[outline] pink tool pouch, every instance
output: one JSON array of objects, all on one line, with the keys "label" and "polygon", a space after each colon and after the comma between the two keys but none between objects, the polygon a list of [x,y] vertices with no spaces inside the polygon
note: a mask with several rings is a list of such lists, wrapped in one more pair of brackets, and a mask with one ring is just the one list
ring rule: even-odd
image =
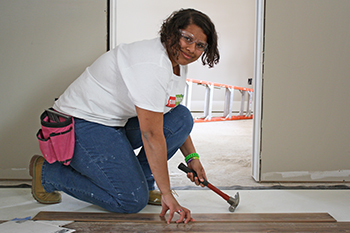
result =
[{"label": "pink tool pouch", "polygon": [[47,162],[52,163],[57,161],[62,163],[65,165],[69,165],[73,156],[74,150],[75,141],[74,128],[74,121],[73,117],[63,114],[59,113],[52,109],[48,109],[43,112],[40,117],[41,123],[41,128],[36,135],[39,142],[39,146],[42,153]]}]

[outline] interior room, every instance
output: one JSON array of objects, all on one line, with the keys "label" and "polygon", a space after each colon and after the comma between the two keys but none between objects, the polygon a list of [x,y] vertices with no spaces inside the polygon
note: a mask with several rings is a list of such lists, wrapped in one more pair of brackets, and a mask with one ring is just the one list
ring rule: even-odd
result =
[{"label": "interior room", "polygon": [[[182,232],[186,231],[219,232],[279,232],[283,231],[322,232],[345,232],[350,227],[350,209],[346,203],[350,203],[350,146],[347,140],[350,136],[349,109],[346,104],[350,99],[347,88],[350,84],[347,77],[349,72],[350,47],[348,42],[350,17],[348,13],[350,2],[339,0],[222,0],[214,2],[209,0],[181,0],[175,1],[145,0],[63,0],[57,1],[31,0],[19,3],[15,1],[7,0],[0,2],[1,61],[0,66],[1,85],[0,148],[1,157],[0,172],[0,232],[56,232],[59,228],[79,232]],[[232,116],[253,116],[247,119],[210,121],[210,118],[225,117],[228,100],[225,87],[212,88],[213,97],[208,100],[208,85],[193,84],[191,97],[186,103],[195,119],[205,118],[209,112],[206,122],[196,122],[191,135],[210,183],[220,190],[221,195],[207,187],[198,187],[189,181],[185,173],[178,169],[178,165],[185,160],[179,151],[168,162],[171,187],[176,193],[176,199],[183,205],[190,209],[196,222],[185,224],[166,224],[159,216],[161,206],[148,205],[138,214],[120,217],[92,204],[80,201],[62,192],[62,203],[45,206],[33,200],[31,192],[31,178],[28,173],[29,160],[34,155],[41,153],[35,136],[40,126],[40,115],[44,109],[51,107],[55,99],[97,58],[105,52],[121,44],[157,37],[160,26],[165,18],[179,8],[195,8],[207,14],[213,21],[218,32],[221,61],[215,68],[209,69],[197,61],[189,66],[188,78],[239,87],[253,89],[251,101],[247,96],[242,100],[242,91],[234,89],[229,111]],[[239,196],[239,203],[233,211],[224,196],[235,197]]]}]

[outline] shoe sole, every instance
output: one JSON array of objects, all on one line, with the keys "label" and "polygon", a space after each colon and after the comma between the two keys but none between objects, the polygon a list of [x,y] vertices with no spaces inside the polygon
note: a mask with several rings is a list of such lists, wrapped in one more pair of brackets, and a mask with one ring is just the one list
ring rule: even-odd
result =
[{"label": "shoe sole", "polygon": [[35,155],[31,158],[29,166],[29,174],[32,178],[33,176],[33,171],[35,168],[36,160],[41,156],[37,155]]},{"label": "shoe sole", "polygon": [[35,200],[40,203],[43,204],[56,204],[61,202],[61,200],[54,202],[46,202],[39,199],[33,191],[35,188],[35,178],[36,180],[34,169],[35,171],[35,167],[37,160],[42,156],[36,155],[35,155],[31,158],[29,168],[29,174],[32,178],[32,184],[31,193]]},{"label": "shoe sole", "polygon": [[150,202],[149,200],[148,204],[151,205],[161,206],[161,203],[157,202]]}]

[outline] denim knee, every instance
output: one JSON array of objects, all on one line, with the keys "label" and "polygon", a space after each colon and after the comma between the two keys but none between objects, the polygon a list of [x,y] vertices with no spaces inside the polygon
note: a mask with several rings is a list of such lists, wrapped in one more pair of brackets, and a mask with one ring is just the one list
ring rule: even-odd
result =
[{"label": "denim knee", "polygon": [[187,107],[183,107],[185,108],[184,110],[184,114],[186,117],[186,119],[187,127],[192,129],[194,124],[194,120],[192,115],[190,111]]},{"label": "denim knee", "polygon": [[106,208],[108,210],[112,212],[123,213],[131,214],[132,213],[137,213],[141,211],[148,203],[148,188],[147,190],[141,191],[136,194],[134,192],[130,192],[132,193],[127,195],[126,194],[122,195],[123,194],[117,195],[120,197],[119,204],[118,206],[111,205]]},{"label": "denim knee", "polygon": [[181,123],[181,128],[186,129],[184,130],[188,132],[189,135],[192,130],[194,123],[194,121],[191,113],[189,109],[186,107],[182,105],[178,105],[174,110],[178,111],[179,116],[177,120],[179,120]]},{"label": "denim knee", "polygon": [[132,202],[130,202],[125,206],[123,207],[124,213],[137,213],[141,211],[148,203],[148,196],[147,194],[147,198],[143,198],[136,200]]}]

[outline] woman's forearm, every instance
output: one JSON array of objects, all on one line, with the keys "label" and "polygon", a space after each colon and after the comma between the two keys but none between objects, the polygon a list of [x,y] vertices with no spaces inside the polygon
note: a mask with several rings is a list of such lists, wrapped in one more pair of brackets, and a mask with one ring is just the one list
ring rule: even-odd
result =
[{"label": "woman's forearm", "polygon": [[194,153],[196,152],[195,148],[190,135],[189,135],[185,142],[183,144],[180,148],[180,149],[182,153],[185,157],[189,154]]},{"label": "woman's forearm", "polygon": [[167,149],[166,142],[163,131],[163,113],[149,111],[144,109],[139,108],[135,106],[137,113],[139,121],[141,134],[144,147],[147,159],[151,169],[153,175],[158,187],[162,193],[170,192],[170,183],[167,164]]},{"label": "woman's forearm", "polygon": [[167,164],[167,156],[166,143],[164,135],[152,135],[145,133],[142,136],[144,147],[146,153],[147,159],[156,182],[158,187],[162,193],[166,193],[170,192],[170,183]]}]

